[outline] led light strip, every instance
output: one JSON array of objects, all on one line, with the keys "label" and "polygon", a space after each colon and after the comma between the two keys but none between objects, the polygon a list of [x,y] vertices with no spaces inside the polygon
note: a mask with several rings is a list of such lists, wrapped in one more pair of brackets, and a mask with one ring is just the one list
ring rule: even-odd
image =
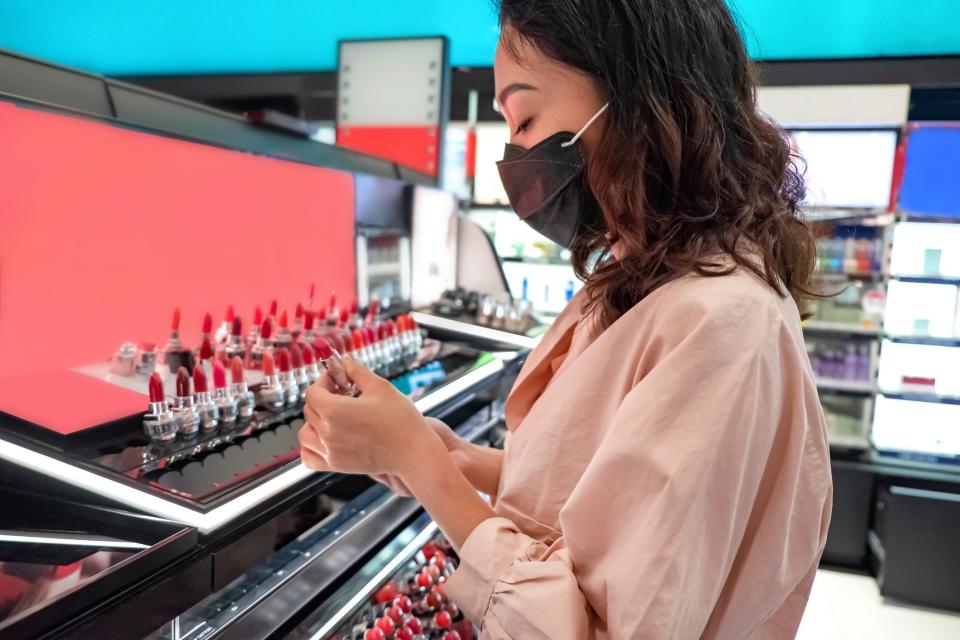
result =
[{"label": "led light strip", "polygon": [[367,599],[377,586],[393,573],[415,553],[438,529],[437,523],[431,522],[418,534],[397,554],[370,580],[350,598],[347,603],[330,618],[316,633],[311,636],[309,640],[319,640],[327,635],[341,623],[359,604]]},{"label": "led light strip", "polygon": [[412,312],[411,316],[421,325],[454,332],[470,336],[487,339],[522,348],[533,349],[541,340],[542,334],[535,337],[528,337],[500,330],[419,312]]},{"label": "led light strip", "polygon": [[[242,494],[225,504],[205,513],[178,504],[139,488],[124,484],[44,454],[0,439],[0,458],[65,482],[71,485],[78,486],[157,516],[196,527],[202,533],[208,533],[274,495],[314,474],[299,462],[291,468]],[[415,405],[422,412],[427,412],[503,369],[501,360],[494,360],[416,401]]]},{"label": "led light strip", "polygon": [[116,539],[88,537],[75,537],[51,535],[29,535],[0,531],[0,542],[28,544],[36,544],[81,547],[107,547],[113,549],[133,549],[138,550],[147,549],[148,545]]}]

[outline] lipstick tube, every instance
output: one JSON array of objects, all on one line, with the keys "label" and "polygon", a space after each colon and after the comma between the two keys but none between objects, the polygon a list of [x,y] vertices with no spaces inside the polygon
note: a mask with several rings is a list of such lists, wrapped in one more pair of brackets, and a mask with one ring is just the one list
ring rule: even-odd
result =
[{"label": "lipstick tube", "polygon": [[384,364],[385,366],[385,355],[381,346],[378,340],[376,331],[370,325],[363,329],[365,341],[367,343],[369,351],[370,367],[374,372],[382,375]]},{"label": "lipstick tube", "polygon": [[255,369],[261,369],[265,354],[271,352],[273,347],[271,340],[272,328],[271,319],[268,317],[264,319],[256,342],[249,351],[246,364],[246,368]]},{"label": "lipstick tube", "polygon": [[213,337],[211,333],[212,329],[212,317],[210,313],[206,313],[203,320],[201,338],[201,342],[197,349],[197,354],[201,362],[206,362],[212,359],[215,351],[214,346]]},{"label": "lipstick tube", "polygon": [[226,345],[231,334],[231,330],[235,316],[235,312],[232,304],[227,307],[224,320],[218,328],[214,336],[215,344],[222,346]]},{"label": "lipstick tube", "polygon": [[207,378],[202,364],[195,367],[193,371],[194,393],[194,398],[202,429],[208,431],[218,428],[219,423],[219,411],[211,396],[207,388]]},{"label": "lipstick tube", "polygon": [[291,331],[294,341],[295,341],[302,336],[304,329],[304,316],[305,312],[302,303],[297,303],[294,316],[294,325]]},{"label": "lipstick tube", "polygon": [[153,441],[166,442],[173,440],[177,436],[178,427],[175,414],[171,411],[165,398],[162,377],[156,372],[152,372],[149,379],[149,391],[150,401],[148,405],[148,409],[143,421],[144,434]]},{"label": "lipstick tube", "polygon": [[253,393],[248,389],[248,385],[244,379],[243,366],[243,362],[239,356],[234,356],[231,360],[231,380],[230,393],[237,405],[239,419],[246,420],[253,417],[256,404],[256,399]]},{"label": "lipstick tube", "polygon": [[336,327],[339,329],[347,329],[349,326],[349,310],[345,308],[340,310],[338,320]]},{"label": "lipstick tube", "polygon": [[228,338],[224,348],[224,352],[228,360],[232,360],[235,357],[245,358],[246,354],[246,349],[244,342],[242,331],[242,319],[238,316],[234,316],[231,322],[231,326]]},{"label": "lipstick tube", "polygon": [[284,401],[285,405],[290,406],[294,405],[298,402],[300,394],[299,388],[291,369],[291,362],[290,351],[286,348],[276,348],[274,352],[276,367],[278,370],[277,377],[284,391]]},{"label": "lipstick tube", "polygon": [[352,330],[352,338],[356,355],[359,361],[367,367],[371,368],[369,357],[369,350],[363,335],[363,331],[358,328]]},{"label": "lipstick tube", "polygon": [[379,300],[373,298],[368,306],[366,317],[364,322],[365,326],[371,326],[375,324],[379,321],[379,315],[380,305]]},{"label": "lipstick tube", "polygon": [[276,348],[289,348],[292,343],[293,337],[289,328],[288,321],[288,315],[285,309],[281,314],[278,322],[279,328],[273,342],[273,346]]},{"label": "lipstick tube", "polygon": [[359,313],[359,307],[358,303],[355,299],[351,304],[348,317],[348,328],[353,329],[361,327],[363,323]]},{"label": "lipstick tube", "polygon": [[300,342],[304,344],[311,344],[315,336],[315,314],[311,311],[306,311],[304,319],[304,327],[302,335],[300,337]]},{"label": "lipstick tube", "polygon": [[246,338],[246,343],[245,345],[248,351],[256,344],[259,338],[261,325],[263,321],[263,314],[261,309],[258,305],[255,309],[253,317],[253,322]]},{"label": "lipstick tube", "polygon": [[275,323],[277,319],[278,301],[275,299],[271,301],[269,308],[269,316]]},{"label": "lipstick tube", "polygon": [[262,354],[262,363],[264,376],[263,380],[257,389],[256,396],[257,403],[266,409],[274,411],[280,410],[284,407],[286,395],[283,387],[276,374],[276,367],[272,351],[264,351]]},{"label": "lipstick tube", "polygon": [[174,403],[173,410],[175,414],[178,433],[183,436],[190,437],[194,436],[200,429],[200,418],[191,389],[189,371],[181,365],[178,370],[176,380],[176,387],[177,393]]},{"label": "lipstick tube", "polygon": [[182,366],[186,366],[192,369],[192,355],[189,350],[184,349],[183,345],[179,337],[179,329],[181,316],[180,309],[176,308],[173,313],[171,324],[171,332],[163,351],[162,358],[163,362],[167,364],[169,370],[173,371],[178,369]]},{"label": "lipstick tube", "polygon": [[327,322],[328,326],[335,326],[339,318],[339,310],[337,306],[337,296],[335,291],[331,291],[327,313]]},{"label": "lipstick tube", "polygon": [[219,412],[220,420],[225,426],[234,424],[237,420],[239,413],[238,403],[231,394],[227,386],[226,372],[223,364],[219,361],[215,361],[213,367],[213,377],[214,383],[213,402]]},{"label": "lipstick tube", "polygon": [[156,345],[150,341],[139,344],[136,359],[136,372],[141,375],[148,376],[156,370],[157,354]]},{"label": "lipstick tube", "polygon": [[355,397],[360,395],[360,391],[356,387],[347,375],[343,361],[339,353],[331,347],[330,343],[325,338],[318,338],[316,344],[320,357],[320,363],[325,370],[329,373],[340,394]]},{"label": "lipstick tube", "polygon": [[290,351],[290,357],[293,379],[298,389],[298,401],[302,402],[305,401],[306,392],[310,384],[305,368],[305,363],[303,357],[303,346],[295,341]]},{"label": "lipstick tube", "polygon": [[315,360],[315,353],[313,348],[308,345],[302,345],[302,358],[304,365],[304,370],[308,383],[308,387],[317,381],[321,376],[321,372]]},{"label": "lipstick tube", "polygon": [[382,356],[381,363],[382,376],[389,377],[393,369],[394,359],[393,349],[388,341],[389,334],[389,330],[386,322],[381,322],[377,327],[376,332],[378,341],[378,345],[381,351]]},{"label": "lipstick tube", "polygon": [[112,355],[110,363],[110,371],[115,374],[125,376],[130,376],[134,375],[136,368],[136,361],[137,347],[131,342],[123,342],[117,352]]}]

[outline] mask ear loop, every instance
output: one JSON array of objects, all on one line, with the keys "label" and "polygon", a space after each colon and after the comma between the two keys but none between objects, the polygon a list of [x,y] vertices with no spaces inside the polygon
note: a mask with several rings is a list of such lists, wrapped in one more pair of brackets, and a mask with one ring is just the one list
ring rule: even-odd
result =
[{"label": "mask ear loop", "polygon": [[594,114],[574,137],[568,142],[561,143],[561,148],[566,148],[576,143],[585,131],[606,111],[609,106],[609,101],[595,114]]}]

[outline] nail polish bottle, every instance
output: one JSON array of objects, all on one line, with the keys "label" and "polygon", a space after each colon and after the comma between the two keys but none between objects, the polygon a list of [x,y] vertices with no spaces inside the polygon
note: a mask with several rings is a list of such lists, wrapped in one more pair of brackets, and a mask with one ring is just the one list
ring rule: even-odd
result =
[{"label": "nail polish bottle", "polygon": [[237,403],[239,419],[246,420],[253,417],[256,404],[256,399],[253,393],[248,389],[248,385],[244,379],[243,367],[243,363],[239,356],[236,356],[231,359],[231,383],[230,391],[233,398]]},{"label": "nail polish bottle", "polygon": [[194,436],[200,429],[200,419],[191,389],[190,376],[186,367],[181,366],[178,370],[176,380],[176,396],[173,410],[175,414],[178,432],[181,436],[190,437]]},{"label": "nail polish bottle", "polygon": [[231,394],[227,386],[227,381],[225,368],[220,361],[215,361],[213,367],[213,376],[214,384],[213,401],[219,413],[221,422],[226,426],[234,424],[238,417],[239,411],[237,402]]},{"label": "nail polish bottle", "polygon": [[217,428],[219,424],[219,411],[217,406],[214,402],[207,388],[207,378],[202,364],[195,367],[193,372],[194,392],[194,399],[201,424],[201,428],[205,431],[209,431]]},{"label": "nail polish bottle", "polygon": [[178,428],[175,415],[170,409],[166,400],[161,376],[156,372],[151,372],[149,380],[149,392],[150,400],[147,413],[144,417],[143,426],[144,432],[149,439],[161,442],[166,442],[172,440],[176,437]]}]

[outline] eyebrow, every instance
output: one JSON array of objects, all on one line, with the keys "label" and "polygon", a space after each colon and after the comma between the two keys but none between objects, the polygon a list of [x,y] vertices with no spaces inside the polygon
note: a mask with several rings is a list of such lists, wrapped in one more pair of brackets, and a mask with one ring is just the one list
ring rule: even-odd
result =
[{"label": "eyebrow", "polygon": [[537,87],[524,83],[511,83],[500,92],[497,97],[497,102],[502,106],[509,97],[513,94],[520,91],[538,91]]}]

